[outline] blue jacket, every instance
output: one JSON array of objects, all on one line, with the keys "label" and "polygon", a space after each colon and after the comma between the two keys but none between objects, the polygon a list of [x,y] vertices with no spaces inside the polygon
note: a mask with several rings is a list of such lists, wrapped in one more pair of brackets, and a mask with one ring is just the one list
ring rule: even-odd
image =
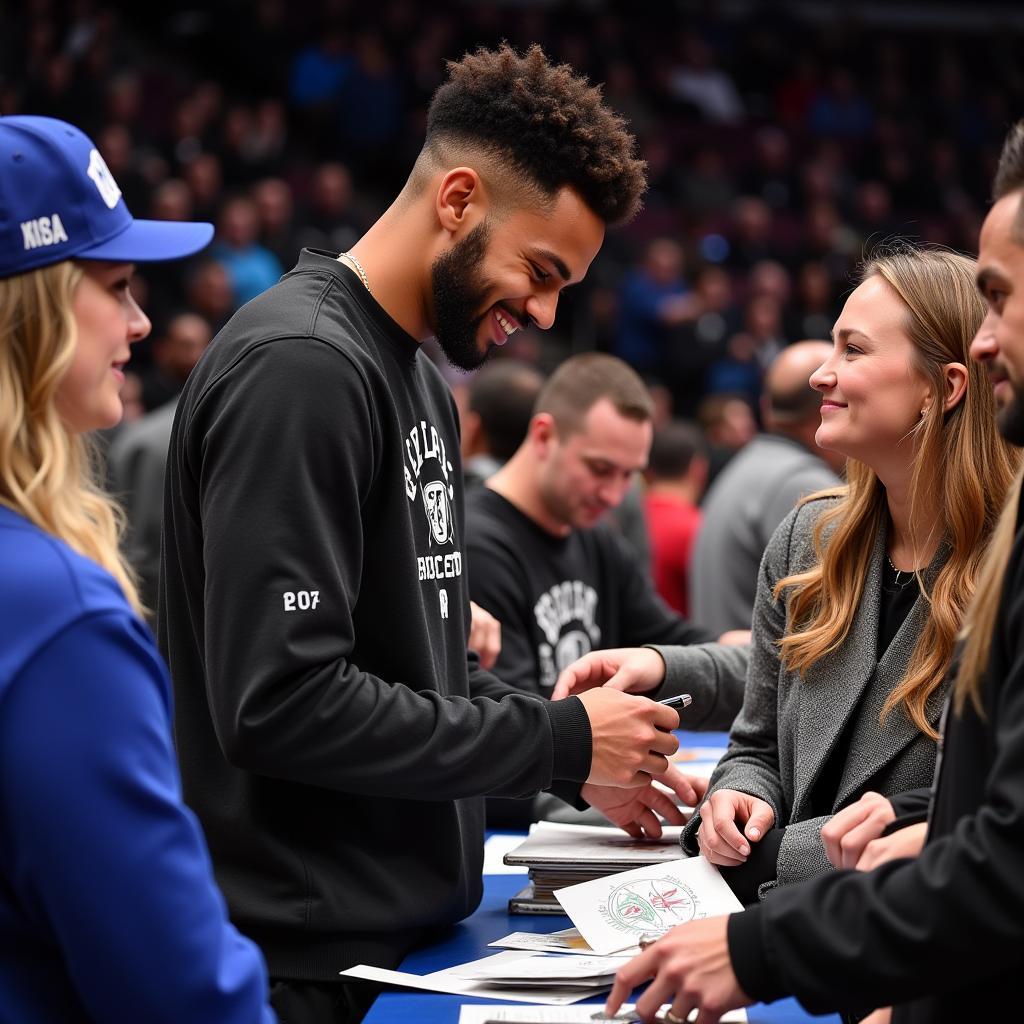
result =
[{"label": "blue jacket", "polygon": [[4,507],[0,507],[0,1024],[96,1021],[272,1024],[264,965],[258,950],[229,924],[197,821],[183,805],[171,734],[170,683],[149,631],[131,611],[115,581],[98,566]]}]

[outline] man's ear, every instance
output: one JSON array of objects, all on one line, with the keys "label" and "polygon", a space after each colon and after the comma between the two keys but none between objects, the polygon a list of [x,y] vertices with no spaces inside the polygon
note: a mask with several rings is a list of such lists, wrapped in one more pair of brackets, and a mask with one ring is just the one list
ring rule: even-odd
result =
[{"label": "man's ear", "polygon": [[553,446],[558,440],[557,426],[554,419],[550,413],[542,412],[534,415],[531,420],[528,428],[527,437],[531,445],[537,454],[543,458],[549,454]]},{"label": "man's ear", "polygon": [[445,231],[453,235],[466,233],[478,224],[486,214],[487,198],[485,188],[478,172],[469,167],[457,167],[446,172],[438,186],[435,202],[435,209],[439,224]]},{"label": "man's ear", "polygon": [[944,414],[957,406],[962,399],[966,391],[968,380],[968,370],[964,364],[957,362],[945,364],[943,369],[945,388],[943,407]]}]

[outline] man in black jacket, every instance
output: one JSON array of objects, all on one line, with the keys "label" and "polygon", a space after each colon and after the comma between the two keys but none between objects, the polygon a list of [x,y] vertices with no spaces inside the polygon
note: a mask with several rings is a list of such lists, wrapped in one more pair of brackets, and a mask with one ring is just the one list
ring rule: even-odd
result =
[{"label": "man in black jacket", "polygon": [[[899,857],[869,872],[841,871],[777,891],[753,909],[676,928],[620,971],[607,1008],[613,1012],[635,984],[653,975],[655,979],[636,1007],[647,1021],[662,1001],[672,1002],[672,1019],[684,1019],[691,1008],[700,1007],[699,1022],[713,1022],[726,1009],[794,993],[812,1013],[893,1005],[893,1024],[992,1020],[1020,1016],[1020,979],[1024,970],[1024,508],[1018,486],[995,534],[971,610],[952,701],[947,708],[925,844],[917,858]],[[1018,122],[1006,140],[994,183],[995,200],[981,232],[978,283],[989,310],[972,346],[972,356],[986,364],[995,389],[1001,431],[1008,440],[1024,446],[1024,122]]]},{"label": "man in black jacket", "polygon": [[366,995],[338,982],[338,971],[360,962],[391,968],[432,930],[468,915],[480,901],[484,794],[530,795],[560,780],[587,784],[587,799],[600,804],[600,784],[635,788],[644,795],[674,748],[675,711],[623,693],[555,705],[512,691],[466,653],[469,606],[465,572],[462,479],[454,402],[439,373],[420,351],[420,341],[435,335],[451,362],[469,369],[523,325],[551,326],[561,288],[582,279],[602,242],[606,224],[626,219],[637,209],[645,181],[631,135],[586,81],[550,64],[537,46],[522,56],[503,46],[455,62],[429,108],[426,143],[400,196],[351,251],[340,256],[305,249],[295,270],[232,317],[192,375],[178,404],[168,466],[159,632],[176,687],[176,731],[186,798],[201,819],[234,923],[260,943],[271,971],[274,1007],[289,1024],[358,1020]]}]

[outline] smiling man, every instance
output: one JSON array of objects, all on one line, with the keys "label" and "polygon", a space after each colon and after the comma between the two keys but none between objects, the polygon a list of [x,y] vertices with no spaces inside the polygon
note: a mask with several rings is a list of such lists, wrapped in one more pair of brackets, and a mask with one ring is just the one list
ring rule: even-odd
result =
[{"label": "smiling man", "polygon": [[561,288],[582,278],[602,243],[605,225],[631,216],[645,185],[632,137],[591,86],[533,48],[523,57],[505,47],[476,53],[452,65],[429,110],[425,145],[400,196],[350,252],[303,251],[296,269],[233,316],[194,371],[178,404],[168,469],[159,630],[176,688],[176,729],[187,799],[206,828],[217,874],[236,924],[260,943],[271,969],[274,1008],[289,1024],[358,1020],[367,1003],[366,990],[338,983],[338,971],[360,962],[391,968],[427,933],[471,913],[481,896],[483,793],[528,796],[558,780],[619,785],[645,793],[675,747],[676,712],[634,696],[550,705],[507,688],[466,653],[469,618],[459,441],[452,396],[419,344],[434,335],[453,364],[471,368],[526,323],[550,327]]}]

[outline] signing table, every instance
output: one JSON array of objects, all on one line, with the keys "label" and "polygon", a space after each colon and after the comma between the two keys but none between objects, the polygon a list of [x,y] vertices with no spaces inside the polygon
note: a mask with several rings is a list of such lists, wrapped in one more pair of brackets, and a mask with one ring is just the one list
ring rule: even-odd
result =
[{"label": "signing table", "polygon": [[[487,944],[514,931],[550,932],[572,926],[567,917],[548,915],[508,915],[506,902],[526,884],[526,874],[485,874],[483,899],[479,908],[471,917],[446,931],[437,943],[410,954],[401,965],[401,971],[422,975],[494,954],[498,951]],[[386,990],[376,1001],[365,1019],[367,1024],[457,1024],[460,1005],[466,1003],[485,1003],[489,1001],[467,996],[404,990]],[[754,1024],[806,1024],[811,1021],[839,1024],[839,1016],[811,1017],[792,999],[768,1005],[756,1005],[748,1009],[749,1020]],[[682,746],[725,746],[725,734],[680,733]],[[687,766],[684,761],[678,766],[685,771]],[[602,1001],[592,1001],[596,1008]]]}]

